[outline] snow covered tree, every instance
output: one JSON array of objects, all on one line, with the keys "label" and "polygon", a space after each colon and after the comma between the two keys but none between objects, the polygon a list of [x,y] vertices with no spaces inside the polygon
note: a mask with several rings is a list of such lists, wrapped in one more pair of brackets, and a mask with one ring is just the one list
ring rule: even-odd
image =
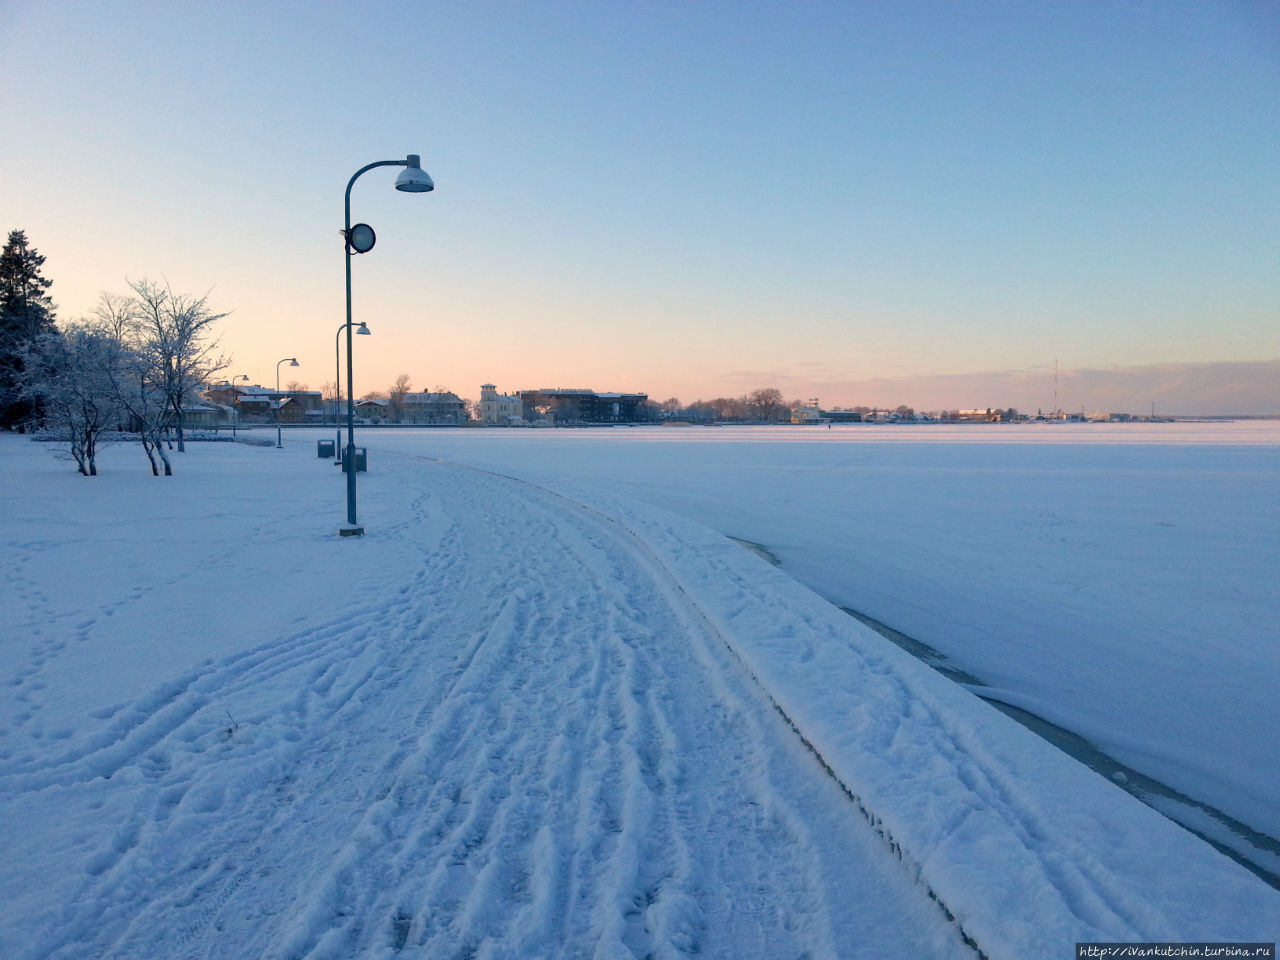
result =
[{"label": "snow covered tree", "polygon": [[53,431],[67,443],[70,455],[84,476],[97,476],[96,455],[101,433],[118,427],[122,409],[117,394],[117,381],[124,376],[130,360],[130,351],[116,339],[91,327],[76,325],[61,333],[56,331],[44,333],[22,352],[22,369],[19,375],[23,396],[38,402],[41,426]]},{"label": "snow covered tree", "polygon": [[149,356],[136,344],[123,346],[122,363],[109,367],[112,393],[128,421],[128,428],[137,434],[154,476],[161,475],[157,457],[162,462],[164,475],[171,476],[173,471],[163,440],[173,416],[163,388],[163,381],[154,377],[154,366]]},{"label": "snow covered tree", "polygon": [[226,368],[228,360],[215,352],[219,343],[216,338],[210,340],[213,325],[229,314],[212,312],[206,297],[174,293],[171,288],[144,279],[130,284],[136,296],[139,318],[139,343],[150,369],[146,379],[161,391],[175,427],[179,452],[185,452],[183,421],[185,405],[195,389]]},{"label": "snow covered tree", "polygon": [[25,391],[20,381],[24,356],[47,334],[54,331],[55,307],[47,292],[53,282],[41,276],[41,268],[46,260],[29,243],[24,231],[12,230],[0,255],[0,426],[9,428],[31,416],[33,397]]}]

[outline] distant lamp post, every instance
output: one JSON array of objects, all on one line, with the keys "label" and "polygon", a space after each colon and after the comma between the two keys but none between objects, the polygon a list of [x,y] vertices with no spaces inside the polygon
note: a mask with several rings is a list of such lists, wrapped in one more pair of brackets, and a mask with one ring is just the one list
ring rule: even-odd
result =
[{"label": "distant lamp post", "polygon": [[247,383],[249,379],[249,375],[240,375],[233,378],[230,385],[233,393],[232,402],[232,414],[233,442],[236,437],[236,430],[238,423],[239,413],[238,392],[235,387],[236,383],[242,380]]},{"label": "distant lamp post", "polygon": [[292,367],[301,366],[295,358],[285,358],[277,361],[276,376],[276,405],[275,409],[277,425],[277,448],[281,450],[282,446],[280,416],[280,409],[281,405],[280,392],[280,365],[288,361]]},{"label": "distant lamp post", "polygon": [[422,193],[433,191],[435,185],[429,175],[421,169],[419,155],[410,154],[403,160],[373,162],[359,169],[349,180],[344,197],[344,231],[346,296],[347,364],[347,420],[348,442],[344,456],[347,496],[347,524],[339,530],[342,536],[362,535],[364,531],[357,523],[356,496],[356,467],[354,441],[354,413],[352,347],[351,267],[351,255],[367,253],[377,240],[374,231],[366,224],[351,225],[350,198],[352,188],[357,179],[367,171],[382,166],[399,166],[405,168],[395,180],[395,188],[401,192]]},{"label": "distant lamp post", "polygon": [[[339,338],[343,330],[350,326],[350,321],[338,328],[335,338],[335,372],[333,409],[334,413],[335,437],[335,462],[340,462],[342,446],[341,435],[338,418],[339,402],[341,397],[339,351]],[[361,322],[355,331],[356,335],[372,335],[365,322]]]}]

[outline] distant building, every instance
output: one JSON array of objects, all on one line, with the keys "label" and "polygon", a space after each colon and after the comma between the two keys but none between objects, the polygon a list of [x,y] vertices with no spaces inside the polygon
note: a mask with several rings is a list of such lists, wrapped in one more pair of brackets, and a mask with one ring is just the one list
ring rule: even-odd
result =
[{"label": "distant building", "polygon": [[480,417],[482,423],[486,425],[511,425],[523,422],[523,404],[519,394],[498,394],[495,384],[487,383],[481,386]]},{"label": "distant building", "polygon": [[524,418],[529,421],[547,420],[556,423],[578,423],[587,424],[640,422],[646,418],[642,408],[648,398],[648,394],[614,393],[600,393],[587,389],[558,389],[523,390],[519,392]]},{"label": "distant building", "polygon": [[357,402],[354,407],[356,415],[365,420],[372,423],[380,423],[387,419],[390,404],[388,400],[379,398],[369,398]]},{"label": "distant building", "polygon": [[323,415],[324,405],[321,392],[306,390],[277,390],[256,385],[232,385],[224,383],[206,388],[204,395],[204,400],[219,406],[229,408],[245,419],[275,420],[277,412],[282,423],[299,423]]},{"label": "distant building", "polygon": [[392,404],[393,419],[401,423],[430,424],[460,424],[466,422],[468,418],[465,409],[465,402],[453,392],[418,392],[404,394],[398,405]]},{"label": "distant building", "polygon": [[805,406],[793,408],[791,412],[791,423],[796,424],[820,424],[827,419],[823,412],[820,408],[818,398],[811,398]]},{"label": "distant building", "polygon": [[864,419],[860,413],[853,411],[825,411],[820,408],[818,398],[812,398],[806,406],[793,408],[790,421],[794,424],[810,424],[860,422]]}]

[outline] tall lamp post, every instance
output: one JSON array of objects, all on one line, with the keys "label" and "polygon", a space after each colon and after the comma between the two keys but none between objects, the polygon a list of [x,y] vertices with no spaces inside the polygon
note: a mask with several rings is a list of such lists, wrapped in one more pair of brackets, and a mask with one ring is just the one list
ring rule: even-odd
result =
[{"label": "tall lamp post", "polygon": [[[350,321],[338,328],[335,338],[335,370],[334,393],[335,447],[335,462],[340,462],[342,449],[340,428],[338,422],[338,415],[339,401],[341,396],[339,356],[339,338],[343,330],[350,326]],[[354,332],[358,335],[372,335],[365,322],[361,322]]]},{"label": "tall lamp post", "polygon": [[275,410],[277,425],[277,448],[282,449],[280,417],[280,408],[281,404],[280,395],[280,378],[279,373],[281,364],[288,362],[294,367],[301,366],[295,358],[285,358],[278,361],[276,367],[276,405]]},{"label": "tall lamp post", "polygon": [[433,191],[435,185],[429,175],[421,169],[419,155],[410,154],[403,160],[373,162],[359,169],[348,181],[344,198],[344,230],[346,295],[347,393],[347,420],[348,442],[343,459],[346,476],[347,502],[347,524],[339,530],[342,536],[362,535],[364,531],[357,523],[356,500],[356,467],[354,445],[354,415],[352,349],[351,262],[352,255],[366,253],[373,248],[377,238],[368,224],[359,223],[351,227],[350,202],[351,189],[358,178],[367,171],[382,166],[398,166],[406,168],[396,177],[395,188],[401,192],[422,193]]}]

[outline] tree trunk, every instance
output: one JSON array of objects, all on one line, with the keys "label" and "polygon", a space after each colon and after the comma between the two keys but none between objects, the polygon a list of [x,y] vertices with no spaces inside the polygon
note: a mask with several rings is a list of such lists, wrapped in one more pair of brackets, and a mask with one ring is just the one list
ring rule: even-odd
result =
[{"label": "tree trunk", "polygon": [[157,446],[157,449],[164,464],[164,476],[173,476],[172,466],[166,451],[163,446]]},{"label": "tree trunk", "polygon": [[86,435],[85,444],[85,454],[88,467],[88,476],[97,476],[96,463],[96,433],[91,432]]},{"label": "tree trunk", "polygon": [[159,476],[159,474],[153,450],[153,445],[144,430],[140,434],[140,439],[151,466],[153,476]]}]

